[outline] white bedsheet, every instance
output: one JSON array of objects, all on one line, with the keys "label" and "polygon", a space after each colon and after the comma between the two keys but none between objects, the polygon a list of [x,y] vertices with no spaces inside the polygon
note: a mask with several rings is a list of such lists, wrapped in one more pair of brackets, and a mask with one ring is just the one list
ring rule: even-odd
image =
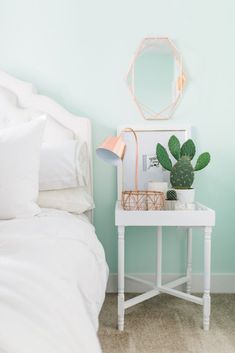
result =
[{"label": "white bedsheet", "polygon": [[93,226],[84,220],[62,211],[44,209],[40,215],[27,219],[18,219],[0,222],[0,353],[99,353],[100,349],[96,333],[98,326],[98,317],[104,298],[108,272],[103,249],[95,234]]}]

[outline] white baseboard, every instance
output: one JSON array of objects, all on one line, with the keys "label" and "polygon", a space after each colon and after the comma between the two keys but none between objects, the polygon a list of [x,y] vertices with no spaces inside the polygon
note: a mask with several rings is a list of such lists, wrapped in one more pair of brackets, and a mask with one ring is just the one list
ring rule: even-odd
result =
[{"label": "white baseboard", "polygon": [[[213,273],[211,276],[211,293],[235,293],[235,273]],[[125,292],[139,293],[144,292],[150,288],[146,285],[142,284],[126,278],[125,285]],[[203,274],[192,274],[192,292],[199,292],[197,293],[203,292]],[[107,293],[117,293],[117,273],[110,273],[107,288]],[[183,275],[179,274],[163,274],[163,283],[169,282]],[[154,281],[155,275],[153,274],[130,274],[136,277],[139,277],[147,281]]]}]

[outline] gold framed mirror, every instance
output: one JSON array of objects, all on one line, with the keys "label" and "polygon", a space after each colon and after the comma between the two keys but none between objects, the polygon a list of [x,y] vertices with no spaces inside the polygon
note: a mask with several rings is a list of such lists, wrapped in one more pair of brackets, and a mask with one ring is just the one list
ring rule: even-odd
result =
[{"label": "gold framed mirror", "polygon": [[127,76],[127,84],[128,86],[134,101],[144,119],[152,120],[157,119],[168,119],[172,116],[181,97],[185,83],[185,76],[183,72],[182,57],[180,53],[171,40],[166,37],[149,37],[142,40],[132,60]]}]

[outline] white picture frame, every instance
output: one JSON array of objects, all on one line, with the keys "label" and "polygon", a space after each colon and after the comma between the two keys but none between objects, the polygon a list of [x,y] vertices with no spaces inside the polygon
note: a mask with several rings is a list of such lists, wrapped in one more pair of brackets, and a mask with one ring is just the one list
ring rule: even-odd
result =
[{"label": "white picture frame", "polygon": [[168,141],[171,135],[176,135],[182,143],[191,137],[191,126],[179,126],[165,125],[159,126],[159,124],[153,124],[155,125],[148,126],[124,125],[117,128],[117,135],[121,134],[123,139],[126,144],[125,154],[122,163],[119,164],[117,168],[117,178],[118,200],[121,200],[122,191],[130,190],[134,190],[135,168],[135,159],[136,147],[134,135],[131,131],[124,131],[129,128],[135,130],[138,140],[139,165],[138,172],[138,190],[147,190],[147,185],[149,181],[165,181],[169,182],[169,172],[164,170],[155,158],[156,154],[156,145],[158,142],[168,149]]}]

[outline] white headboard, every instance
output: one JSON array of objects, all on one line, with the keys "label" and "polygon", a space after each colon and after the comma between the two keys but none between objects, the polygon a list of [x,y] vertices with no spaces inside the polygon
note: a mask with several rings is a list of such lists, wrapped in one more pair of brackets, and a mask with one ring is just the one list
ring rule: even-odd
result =
[{"label": "white headboard", "polygon": [[47,142],[57,142],[69,139],[73,139],[76,136],[87,143],[89,154],[90,175],[89,186],[89,190],[92,195],[92,158],[91,135],[91,125],[89,119],[77,116],[70,113],[57,103],[48,97],[38,94],[34,86],[30,83],[18,79],[1,70],[0,71],[0,128],[15,125],[24,121],[28,121],[44,113],[47,115],[47,123],[44,140]]}]

